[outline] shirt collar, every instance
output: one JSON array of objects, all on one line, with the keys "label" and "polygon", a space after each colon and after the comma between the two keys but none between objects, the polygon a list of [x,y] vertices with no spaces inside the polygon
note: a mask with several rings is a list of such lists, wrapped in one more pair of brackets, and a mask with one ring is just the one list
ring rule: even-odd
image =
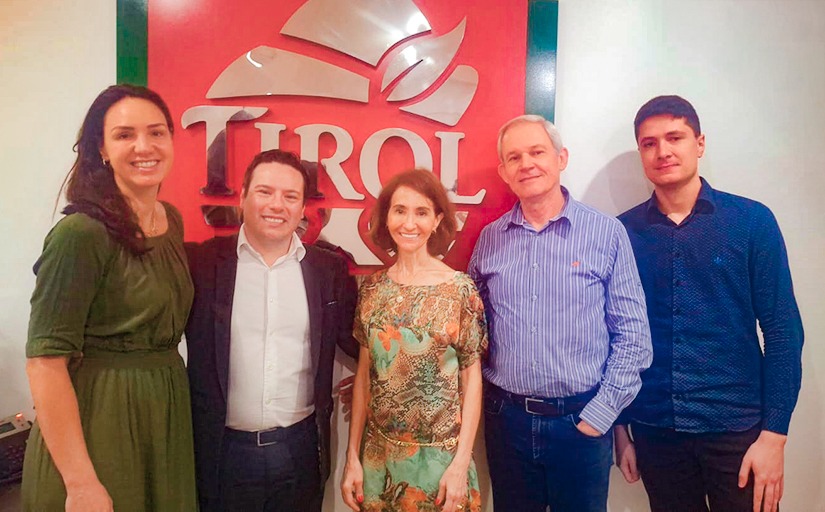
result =
[{"label": "shirt collar", "polygon": [[[288,259],[295,259],[301,262],[306,254],[306,249],[299,236],[293,231],[289,250],[286,254],[276,260],[272,267]],[[245,224],[242,224],[238,234],[236,251],[239,258],[244,250],[248,251],[250,254],[263,263],[264,260],[262,256],[252,245],[249,241],[245,233]]]},{"label": "shirt collar", "polygon": [[[700,191],[697,197],[697,200],[691,213],[711,214],[716,210],[715,191],[711,186],[704,178],[700,177],[701,185]],[[646,203],[646,208],[649,216],[655,216],[662,217],[663,215],[658,208],[655,191]]]},{"label": "shirt collar", "polygon": [[[564,205],[558,214],[552,218],[538,232],[542,230],[552,223],[556,222],[562,219],[566,219],[568,223],[572,223],[576,208],[576,201],[570,195],[568,191],[564,186],[560,187],[564,200]],[[529,229],[534,229],[525,218],[521,206],[521,201],[517,201],[508,214],[507,222],[502,225],[502,230],[506,230],[513,226],[529,227]]]}]

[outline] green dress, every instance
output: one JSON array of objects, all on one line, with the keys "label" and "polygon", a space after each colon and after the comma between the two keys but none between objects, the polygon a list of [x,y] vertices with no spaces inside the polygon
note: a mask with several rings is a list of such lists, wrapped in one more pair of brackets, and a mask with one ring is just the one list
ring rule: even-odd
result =
[{"label": "green dress", "polygon": [[[365,279],[361,287],[354,325],[354,336],[370,353],[370,400],[362,454],[364,501],[361,509],[366,512],[436,512],[442,509],[435,504],[440,479],[453,459],[461,425],[460,371],[477,362],[487,346],[487,334],[482,302],[471,279],[458,271],[446,282],[431,286],[402,286],[391,280],[383,270]],[[472,461],[468,471],[468,493],[463,512],[478,512],[482,508],[476,469]]]},{"label": "green dress", "polygon": [[[183,246],[181,214],[165,203],[169,225],[167,233],[147,240],[151,251],[136,257],[110,237],[102,223],[78,212],[61,219],[45,239],[43,252],[36,266],[37,280],[33,295],[26,356],[70,356],[69,371],[76,394],[84,436],[97,476],[113,500],[115,512],[177,511],[190,512],[197,510],[189,388],[184,364],[177,350],[194,295]],[[24,461],[22,493],[23,510],[37,512],[64,511],[66,495],[65,488],[35,421],[29,440]]]}]

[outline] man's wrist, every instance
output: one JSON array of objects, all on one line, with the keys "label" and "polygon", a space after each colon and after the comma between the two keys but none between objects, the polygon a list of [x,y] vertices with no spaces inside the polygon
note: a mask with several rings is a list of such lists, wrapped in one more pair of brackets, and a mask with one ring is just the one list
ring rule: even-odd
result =
[{"label": "man's wrist", "polygon": [[785,434],[775,432],[768,430],[762,430],[757,440],[761,442],[766,442],[784,447],[787,441],[787,435]]},{"label": "man's wrist", "polygon": [[601,434],[605,434],[611,427],[618,416],[619,412],[614,410],[609,406],[600,401],[598,396],[588,403],[579,415],[580,419],[585,421]]}]

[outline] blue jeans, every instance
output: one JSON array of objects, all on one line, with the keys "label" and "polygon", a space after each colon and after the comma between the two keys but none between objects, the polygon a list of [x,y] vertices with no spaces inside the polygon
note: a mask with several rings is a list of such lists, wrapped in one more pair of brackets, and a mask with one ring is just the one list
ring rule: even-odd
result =
[{"label": "blue jeans", "polygon": [[588,437],[576,429],[577,414],[554,417],[533,415],[522,406],[485,392],[484,404],[486,446],[496,512],[545,512],[548,504],[553,512],[605,512],[607,504],[609,473],[612,462],[613,430],[600,437]]}]

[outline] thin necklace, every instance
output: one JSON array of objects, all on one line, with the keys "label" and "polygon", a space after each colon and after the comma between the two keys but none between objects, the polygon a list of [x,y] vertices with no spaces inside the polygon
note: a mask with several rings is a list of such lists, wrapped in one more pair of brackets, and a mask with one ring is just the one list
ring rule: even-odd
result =
[{"label": "thin necklace", "polygon": [[148,233],[150,237],[151,237],[155,236],[156,232],[156,209],[154,205],[153,206],[150,223],[150,227]]},{"label": "thin necklace", "polygon": [[[407,286],[414,285],[415,278],[422,272],[428,271],[432,269],[424,267],[419,269],[412,273],[408,279],[409,283],[402,283],[400,279],[401,277],[400,270],[396,266],[393,272],[398,279],[398,281],[394,281],[398,284],[402,286]],[[391,272],[388,270],[388,274]]]},{"label": "thin necklace", "polygon": [[[410,293],[410,286],[414,287],[419,285],[413,284],[416,276],[423,271],[430,270],[426,268],[421,268],[414,272],[412,274],[409,279],[410,282],[405,284],[394,280],[390,278],[399,288],[398,294],[396,297],[396,302],[400,303],[404,301],[406,297],[406,295]],[[395,273],[397,277],[400,277],[400,270],[395,266]],[[387,273],[389,277],[389,269]]]}]

